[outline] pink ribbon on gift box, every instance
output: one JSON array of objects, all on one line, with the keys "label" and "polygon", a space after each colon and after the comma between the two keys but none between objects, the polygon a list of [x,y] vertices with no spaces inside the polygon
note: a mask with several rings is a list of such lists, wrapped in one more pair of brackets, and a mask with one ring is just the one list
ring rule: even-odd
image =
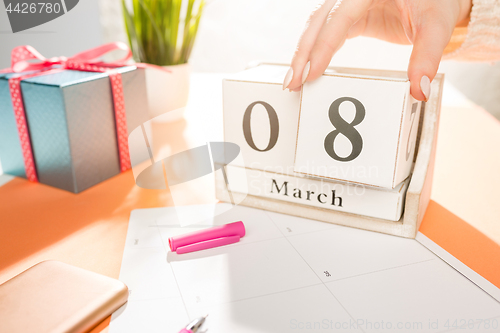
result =
[{"label": "pink ribbon on gift box", "polygon": [[[131,168],[131,164],[128,146],[128,133],[121,75],[113,69],[129,65],[133,65],[139,68],[153,68],[170,72],[162,67],[149,64],[139,63],[128,64],[132,56],[132,52],[126,44],[119,42],[112,42],[77,54],[72,57],[56,57],[48,59],[43,56],[35,49],[29,45],[13,48],[11,56],[11,67],[0,71],[0,73],[17,73],[31,71],[35,71],[35,73],[9,79],[9,86],[24,162],[27,177],[29,181],[38,182],[36,170],[27,123],[20,84],[22,80],[32,77],[56,72],[64,70],[72,70],[105,73],[109,75],[112,92],[120,166],[120,171],[123,172]],[[126,55],[117,61],[109,62],[100,61],[100,58],[106,54],[116,50],[126,51]],[[40,60],[33,63],[29,60]]]}]

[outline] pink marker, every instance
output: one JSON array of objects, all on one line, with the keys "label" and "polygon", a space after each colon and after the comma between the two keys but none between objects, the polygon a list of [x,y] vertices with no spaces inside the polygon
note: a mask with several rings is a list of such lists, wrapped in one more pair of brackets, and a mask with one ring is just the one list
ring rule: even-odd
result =
[{"label": "pink marker", "polygon": [[194,232],[179,236],[169,238],[169,246],[171,250],[179,254],[187,253],[216,247],[230,244],[238,242],[245,234],[245,228],[242,221],[240,221],[231,223],[206,229],[200,231]]}]

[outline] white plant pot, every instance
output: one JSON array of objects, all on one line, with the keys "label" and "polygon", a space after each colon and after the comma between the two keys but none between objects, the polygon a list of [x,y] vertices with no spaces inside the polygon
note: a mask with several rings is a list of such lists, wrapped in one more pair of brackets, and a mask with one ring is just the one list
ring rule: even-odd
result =
[{"label": "white plant pot", "polygon": [[148,68],[146,72],[146,79],[149,107],[149,114],[151,118],[157,117],[154,121],[163,122],[175,121],[183,117],[184,109],[187,105],[189,90],[189,80],[191,69],[190,64],[187,63],[178,65],[162,66],[172,72],[168,73],[163,71]]}]

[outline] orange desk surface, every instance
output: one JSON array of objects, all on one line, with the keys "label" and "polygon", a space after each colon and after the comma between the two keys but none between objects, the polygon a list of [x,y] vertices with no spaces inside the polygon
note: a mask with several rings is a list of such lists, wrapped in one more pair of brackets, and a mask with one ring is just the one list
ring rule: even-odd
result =
[{"label": "orange desk surface", "polygon": [[[30,183],[22,179],[14,179],[0,187],[0,284],[38,262],[47,259],[58,260],[118,279],[130,213],[132,209],[171,206],[172,201],[168,190],[145,190],[135,186],[132,172],[127,171],[79,194],[74,194],[39,184]],[[477,232],[495,246],[500,245],[500,123],[479,107],[443,107],[440,124],[432,200],[422,225],[427,228],[442,221],[452,223],[457,219],[465,221]],[[179,135],[189,127],[189,121],[180,121],[171,125],[170,133]],[[470,260],[480,262],[479,258]]]}]

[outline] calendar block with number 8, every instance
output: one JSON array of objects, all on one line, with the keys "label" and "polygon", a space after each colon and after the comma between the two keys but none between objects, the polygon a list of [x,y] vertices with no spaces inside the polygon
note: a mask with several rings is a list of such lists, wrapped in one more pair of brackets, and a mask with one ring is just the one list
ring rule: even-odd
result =
[{"label": "calendar block with number 8", "polygon": [[379,187],[394,188],[411,174],[420,113],[420,103],[411,97],[409,80],[405,77],[371,77],[334,73],[326,73],[316,81],[304,84],[301,98],[300,115],[294,170],[299,173]]}]

